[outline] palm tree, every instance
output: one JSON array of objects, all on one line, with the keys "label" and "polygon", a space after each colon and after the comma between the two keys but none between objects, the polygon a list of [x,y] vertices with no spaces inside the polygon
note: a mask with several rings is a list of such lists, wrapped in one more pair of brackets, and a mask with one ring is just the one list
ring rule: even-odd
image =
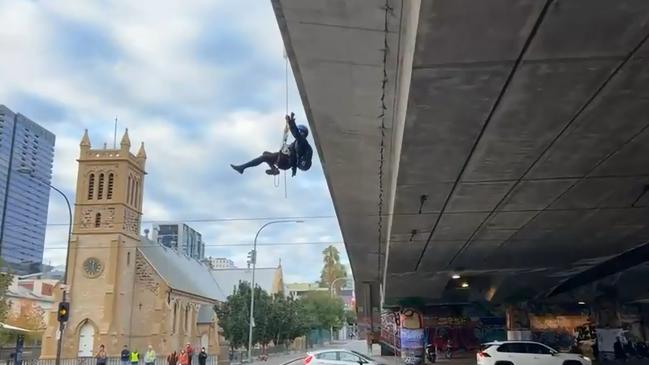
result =
[{"label": "palm tree", "polygon": [[[346,267],[340,263],[340,255],[338,250],[332,244],[323,250],[323,268],[321,273],[320,286],[329,288],[334,281],[339,278],[347,277]],[[343,280],[339,280],[334,286],[337,294],[340,290],[340,289],[344,283]]]}]

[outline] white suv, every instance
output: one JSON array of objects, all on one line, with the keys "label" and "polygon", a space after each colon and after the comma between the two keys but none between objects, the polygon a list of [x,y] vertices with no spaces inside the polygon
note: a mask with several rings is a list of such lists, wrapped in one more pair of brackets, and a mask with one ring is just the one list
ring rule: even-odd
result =
[{"label": "white suv", "polygon": [[541,343],[528,341],[506,341],[502,342],[492,342],[483,344],[480,350],[476,355],[478,365],[592,365],[591,360],[587,357],[576,354],[566,353],[561,353]]}]

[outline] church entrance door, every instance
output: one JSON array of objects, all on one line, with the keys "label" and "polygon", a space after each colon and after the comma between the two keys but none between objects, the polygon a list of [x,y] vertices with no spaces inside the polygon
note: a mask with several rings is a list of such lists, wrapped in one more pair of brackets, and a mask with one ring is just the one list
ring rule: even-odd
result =
[{"label": "church entrance door", "polygon": [[78,357],[93,357],[94,341],[94,327],[90,323],[86,323],[79,329],[79,340]]}]

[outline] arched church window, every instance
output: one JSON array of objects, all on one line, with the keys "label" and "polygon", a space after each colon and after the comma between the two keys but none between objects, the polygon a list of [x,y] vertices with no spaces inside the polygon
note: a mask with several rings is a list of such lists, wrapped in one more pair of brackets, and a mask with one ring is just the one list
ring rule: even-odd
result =
[{"label": "arched church window", "polygon": [[126,199],[127,203],[130,203],[131,197],[131,192],[132,178],[129,174],[128,178],[127,193],[127,197]]},{"label": "arched church window", "polygon": [[98,194],[97,199],[99,200],[103,199],[104,185],[104,175],[102,172],[99,176],[98,183],[98,190],[97,188]]},{"label": "arched church window", "polygon": [[185,332],[188,333],[190,332],[190,306],[188,303],[185,309]]},{"label": "arched church window", "polygon": [[107,199],[112,199],[113,192],[114,178],[114,174],[112,173],[111,172],[108,176],[108,182],[107,195]]},{"label": "arched church window", "polygon": [[95,218],[95,228],[99,228],[101,224],[101,213],[96,213]]},{"label": "arched church window", "polygon": [[88,200],[92,200],[94,195],[94,191],[95,177],[94,173],[92,173],[89,175],[88,184]]},{"label": "arched church window", "polygon": [[137,208],[139,208],[139,200],[140,202],[139,195],[139,180],[136,180],[135,185],[135,191],[134,206]]},{"label": "arched church window", "polygon": [[172,333],[174,333],[176,332],[177,314],[178,308],[178,304],[176,301],[174,304],[172,322]]}]

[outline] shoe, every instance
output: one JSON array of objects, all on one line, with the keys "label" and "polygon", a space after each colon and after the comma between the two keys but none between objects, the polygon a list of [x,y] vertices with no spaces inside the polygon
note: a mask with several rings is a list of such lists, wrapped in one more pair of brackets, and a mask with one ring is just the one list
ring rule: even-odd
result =
[{"label": "shoe", "polygon": [[245,173],[244,172],[244,168],[240,166],[238,166],[231,164],[230,166],[236,171],[241,174]]},{"label": "shoe", "polygon": [[270,169],[266,170],[266,174],[270,175],[275,176],[280,174],[280,171],[276,168],[272,168],[274,169]]}]

